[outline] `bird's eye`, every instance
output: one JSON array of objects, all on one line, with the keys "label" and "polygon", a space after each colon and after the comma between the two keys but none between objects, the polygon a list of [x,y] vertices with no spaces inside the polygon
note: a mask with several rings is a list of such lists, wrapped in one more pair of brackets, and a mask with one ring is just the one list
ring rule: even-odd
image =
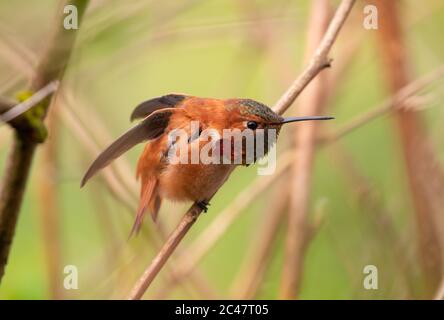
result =
[{"label": "bird's eye", "polygon": [[258,127],[258,123],[255,121],[248,121],[247,124],[247,128],[252,129],[250,130],[254,130]]}]

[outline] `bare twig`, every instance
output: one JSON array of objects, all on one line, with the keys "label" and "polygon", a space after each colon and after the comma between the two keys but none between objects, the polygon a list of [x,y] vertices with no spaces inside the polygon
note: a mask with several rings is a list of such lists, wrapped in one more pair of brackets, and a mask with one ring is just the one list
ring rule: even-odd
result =
[{"label": "bare twig", "polygon": [[10,108],[6,111],[0,115],[0,122],[6,123],[11,121],[27,111],[41,102],[46,98],[54,93],[58,89],[59,85],[59,81],[55,81],[51,82],[42,88],[34,94],[28,99]]},{"label": "bare twig", "polygon": [[201,209],[197,205],[193,205],[182,219],[179,224],[167,240],[150,265],[136,283],[130,294],[129,299],[140,299],[146,290],[162,268],[177,246],[197,219],[201,212]]},{"label": "bare twig", "polygon": [[[315,56],[310,61],[309,65],[302,74],[291,86],[278,102],[274,109],[277,113],[281,114],[288,109],[299,94],[316,75],[329,64],[327,56],[331,48],[355,1],[356,0],[343,0],[339,6],[321,43],[316,52]],[[202,211],[195,203],[185,214],[178,226],[169,237],[165,244],[149,266],[137,282],[129,295],[128,299],[140,299],[176,248],[185,235],[195,222]]]}]

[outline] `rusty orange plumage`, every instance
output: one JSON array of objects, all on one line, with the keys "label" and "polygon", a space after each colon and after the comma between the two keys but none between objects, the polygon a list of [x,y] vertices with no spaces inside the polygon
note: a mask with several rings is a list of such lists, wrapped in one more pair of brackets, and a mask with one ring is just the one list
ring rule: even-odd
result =
[{"label": "rusty orange plumage", "polygon": [[205,211],[209,200],[228,176],[231,169],[232,164],[200,163],[185,163],[171,164],[168,154],[172,146],[168,136],[174,130],[181,129],[191,137],[194,135],[190,128],[191,121],[197,121],[199,128],[197,136],[186,141],[190,155],[194,149],[198,151],[208,142],[202,140],[201,132],[207,129],[213,130],[222,136],[224,129],[252,130],[255,138],[257,129],[269,130],[274,128],[278,132],[283,124],[296,121],[333,119],[330,117],[305,117],[283,118],[263,104],[250,99],[220,99],[202,98],[177,94],[171,94],[145,101],[136,107],[131,116],[131,120],[142,118],[141,122],[122,135],[98,156],[86,173],[82,181],[81,187],[98,171],[138,143],[148,141],[138,162],[137,169],[137,178],[141,180],[140,201],[138,210],[133,228],[133,232],[140,228],[145,212],[149,211],[155,221],[164,198],[180,201],[193,201],[199,204]]}]

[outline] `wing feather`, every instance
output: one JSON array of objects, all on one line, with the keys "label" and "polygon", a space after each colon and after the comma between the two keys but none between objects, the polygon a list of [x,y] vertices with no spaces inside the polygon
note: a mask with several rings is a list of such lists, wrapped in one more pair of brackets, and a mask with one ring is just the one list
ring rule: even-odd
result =
[{"label": "wing feather", "polygon": [[131,115],[131,121],[132,121],[138,118],[144,118],[148,116],[155,111],[167,108],[173,108],[178,106],[182,101],[189,96],[178,94],[169,94],[163,96],[151,99],[143,102],[137,106],[134,110]]},{"label": "wing feather", "polygon": [[175,110],[170,108],[155,112],[122,135],[102,152],[91,165],[84,176],[81,183],[81,187],[83,187],[89,179],[93,176],[101,169],[105,167],[115,159],[136,145],[147,140],[155,139],[162,134],[168,125],[170,116],[172,115]]}]

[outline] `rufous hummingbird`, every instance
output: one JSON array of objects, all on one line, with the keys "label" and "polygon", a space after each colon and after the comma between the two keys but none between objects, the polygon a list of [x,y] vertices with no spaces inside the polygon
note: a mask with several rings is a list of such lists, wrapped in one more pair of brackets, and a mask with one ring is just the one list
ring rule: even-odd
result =
[{"label": "rufous hummingbird", "polygon": [[[250,99],[222,99],[202,98],[178,94],[169,94],[164,96],[148,100],[138,105],[131,115],[131,120],[142,118],[141,122],[122,135],[102,152],[91,165],[82,179],[81,186],[85,184],[95,173],[106,166],[112,161],[137,144],[148,141],[138,162],[137,169],[137,178],[141,178],[140,202],[132,232],[139,230],[145,213],[148,209],[155,221],[163,198],[180,201],[193,201],[206,212],[209,200],[227,178],[232,168],[232,164],[218,163],[205,164],[201,163],[184,163],[172,164],[168,155],[172,145],[171,140],[167,137],[173,130],[182,129],[192,136],[185,143],[200,150],[204,144],[200,136],[203,130],[211,129],[223,136],[223,129],[251,130],[255,140],[260,128],[264,131],[275,129],[277,136],[283,124],[299,121],[333,119],[333,117],[318,116],[296,117],[283,118],[265,105]],[[192,121],[198,121],[199,129],[197,135],[191,132],[189,128]],[[239,164],[246,164],[244,160]],[[268,151],[267,146],[264,155]]]}]

